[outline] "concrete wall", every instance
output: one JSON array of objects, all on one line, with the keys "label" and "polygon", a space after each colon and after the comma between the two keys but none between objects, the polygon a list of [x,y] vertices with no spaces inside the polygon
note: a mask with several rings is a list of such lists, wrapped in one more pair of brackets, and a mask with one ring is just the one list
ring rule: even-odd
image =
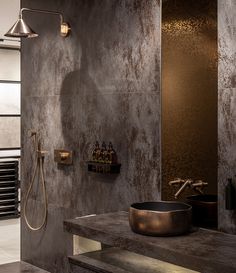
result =
[{"label": "concrete wall", "polygon": [[[64,219],[87,214],[127,209],[131,202],[145,200],[157,200],[160,196],[160,90],[160,8],[159,1],[130,0],[74,1],[51,0],[47,1],[22,0],[22,6],[36,8],[62,11],[72,27],[72,35],[64,40],[58,34],[58,18],[46,15],[26,14],[27,20],[40,35],[37,39],[23,40],[22,53],[22,115],[23,175],[22,182],[23,200],[32,174],[33,160],[33,147],[27,131],[32,128],[40,131],[43,143],[43,148],[50,151],[45,160],[45,172],[49,205],[48,225],[40,232],[30,232],[22,218],[22,259],[53,272],[62,273],[67,272],[67,257],[72,251],[72,238],[64,232],[62,223]],[[235,212],[225,212],[224,207],[224,188],[227,177],[234,175],[235,163],[235,102],[235,27],[235,1],[219,1],[218,19],[220,64],[219,62],[219,105],[218,116],[219,148],[219,229],[232,233],[236,232]],[[90,174],[86,170],[86,162],[90,157],[94,140],[112,141],[122,164],[121,174],[114,177]],[[35,224],[40,221],[42,205],[41,190],[40,186],[35,186],[30,199],[30,220]],[[74,151],[74,166],[58,166],[53,160],[53,150],[58,148],[68,148]]]},{"label": "concrete wall", "polygon": [[[219,204],[219,226],[220,230],[231,233],[236,234],[236,210],[232,211],[225,211],[225,187],[227,183],[227,178],[235,176],[236,172],[236,70],[235,66],[236,62],[236,1],[232,0],[226,1],[218,0],[218,33],[219,55],[218,84],[218,162],[218,182]],[[235,180],[234,183],[236,187]]]},{"label": "concrete wall", "polygon": [[[160,198],[160,32],[160,7],[159,0],[144,1],[140,0],[104,0],[100,1],[86,0],[70,1],[54,0],[45,1],[29,0],[22,0],[22,7],[26,7],[62,11],[72,28],[72,35],[64,40],[59,35],[59,18],[40,14],[25,14],[25,18],[32,28],[40,34],[39,38],[24,40],[22,44],[22,182],[23,201],[32,174],[33,162],[33,144],[28,135],[28,129],[40,130],[43,148],[49,152],[45,159],[45,173],[49,206],[48,225],[41,231],[32,233],[26,226],[22,218],[22,259],[55,273],[66,273],[67,255],[71,254],[72,244],[70,236],[63,232],[63,219],[89,214],[120,210],[126,210],[132,202],[144,200],[156,200]],[[116,176],[107,176],[87,173],[86,161],[90,158],[93,144],[96,140],[112,141],[122,165],[121,173]],[[40,187],[35,185],[30,199],[29,218],[35,224],[41,220],[42,197],[38,197],[42,192]],[[58,166],[53,159],[53,150],[59,148],[65,148],[74,150],[74,164],[70,166]]]}]

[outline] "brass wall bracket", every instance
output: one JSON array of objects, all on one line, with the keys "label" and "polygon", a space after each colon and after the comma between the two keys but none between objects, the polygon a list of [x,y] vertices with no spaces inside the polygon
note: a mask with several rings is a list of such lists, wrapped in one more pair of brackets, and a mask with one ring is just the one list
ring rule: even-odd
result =
[{"label": "brass wall bracket", "polygon": [[57,149],[59,150],[54,150],[54,161],[58,163],[59,164],[71,165],[73,162],[73,152],[71,151],[66,150],[62,149]]}]

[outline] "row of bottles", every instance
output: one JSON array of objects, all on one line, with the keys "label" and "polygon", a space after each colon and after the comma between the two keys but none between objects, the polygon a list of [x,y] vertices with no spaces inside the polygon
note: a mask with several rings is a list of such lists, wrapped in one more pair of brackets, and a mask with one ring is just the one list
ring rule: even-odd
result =
[{"label": "row of bottles", "polygon": [[98,141],[95,142],[94,148],[92,152],[92,161],[94,162],[110,164],[117,164],[117,156],[116,152],[113,148],[113,146],[111,142],[109,142],[108,149],[105,142],[102,142],[102,144],[101,149]]}]

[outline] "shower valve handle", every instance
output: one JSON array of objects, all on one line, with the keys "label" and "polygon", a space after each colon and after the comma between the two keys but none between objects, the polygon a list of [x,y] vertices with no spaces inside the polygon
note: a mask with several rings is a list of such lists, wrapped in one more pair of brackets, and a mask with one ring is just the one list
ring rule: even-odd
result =
[{"label": "shower valve handle", "polygon": [[69,152],[60,152],[59,155],[60,153],[60,157],[62,161],[63,161],[69,158],[70,154]]}]

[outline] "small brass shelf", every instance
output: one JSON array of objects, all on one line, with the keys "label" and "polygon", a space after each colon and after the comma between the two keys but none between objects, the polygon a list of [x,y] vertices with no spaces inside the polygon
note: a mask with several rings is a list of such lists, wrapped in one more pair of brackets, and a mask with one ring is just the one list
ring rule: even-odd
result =
[{"label": "small brass shelf", "polygon": [[119,174],[120,172],[121,164],[117,164],[101,163],[92,161],[88,161],[87,163],[88,167],[88,171],[91,172],[105,174]]}]

